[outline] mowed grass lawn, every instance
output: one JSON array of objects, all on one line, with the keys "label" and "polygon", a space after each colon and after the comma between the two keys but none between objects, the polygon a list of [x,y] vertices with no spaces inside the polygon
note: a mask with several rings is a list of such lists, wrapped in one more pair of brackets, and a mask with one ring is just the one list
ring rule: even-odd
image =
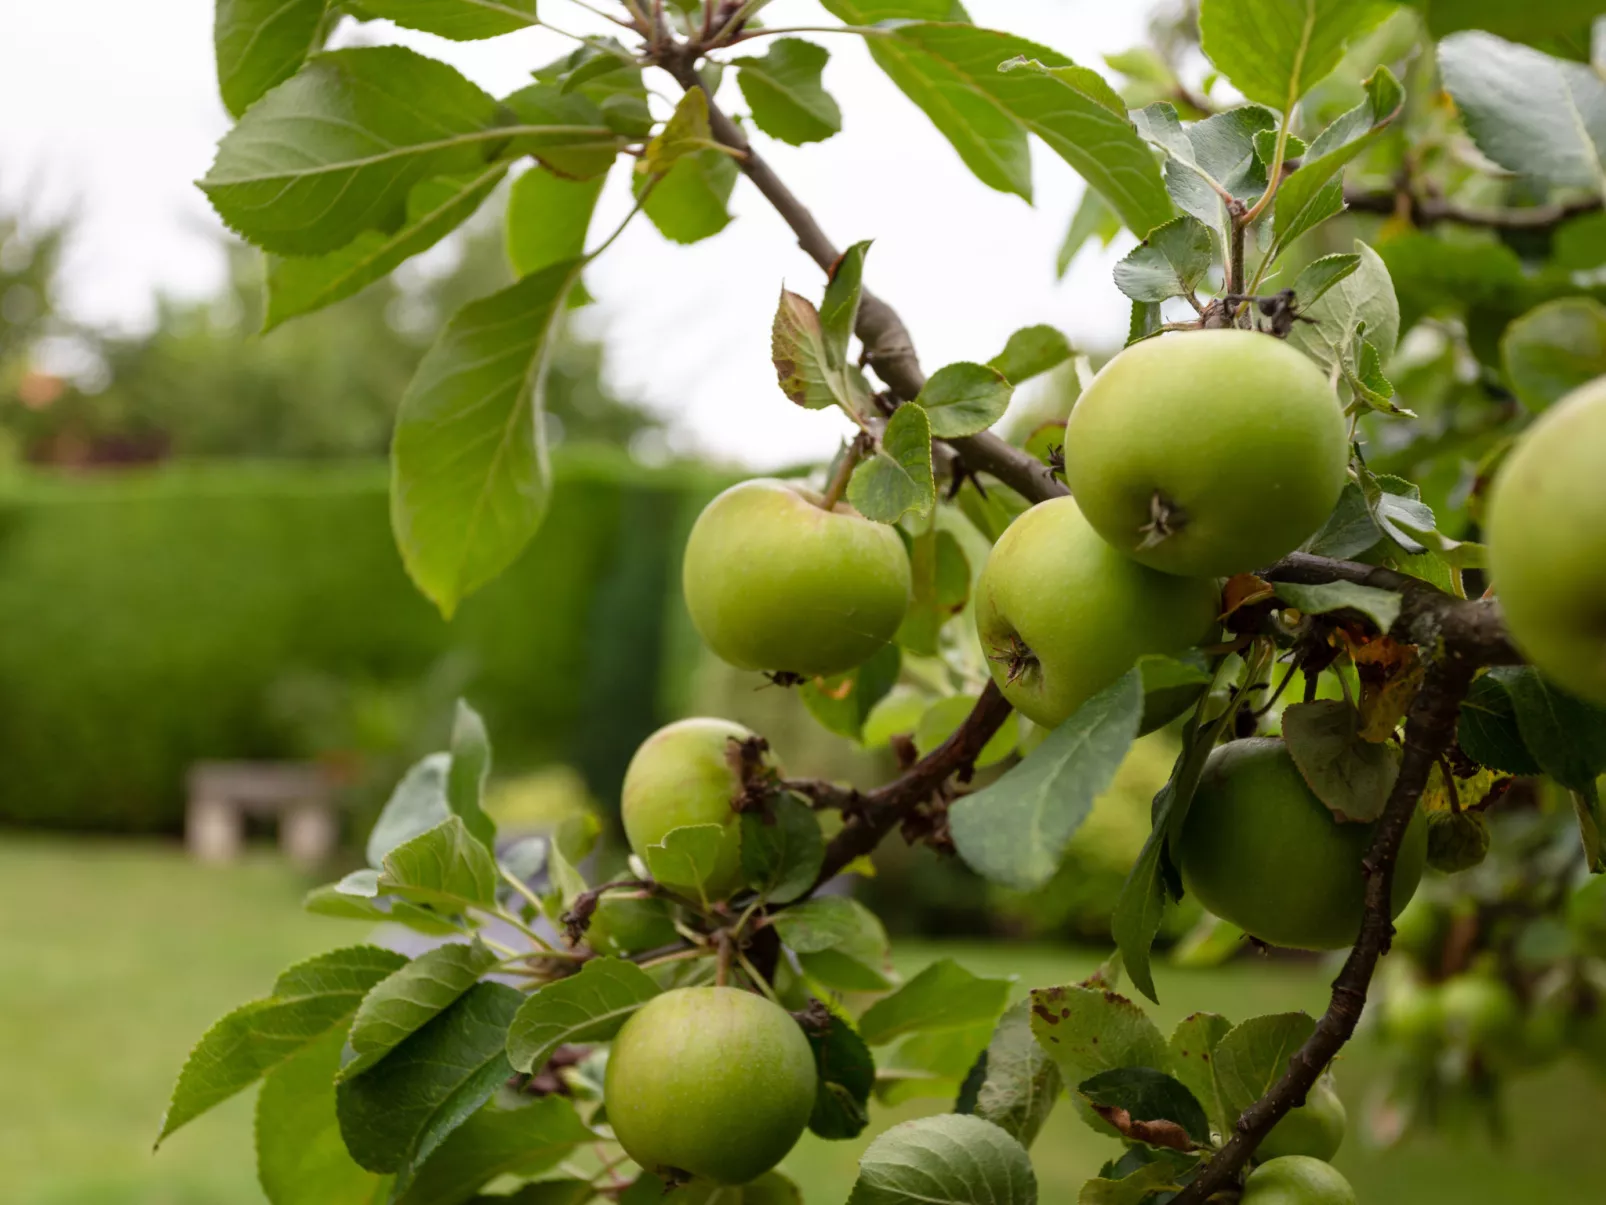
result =
[{"label": "mowed grass lawn", "polygon": [[[296,905],[307,884],[269,856],[227,869],[196,867],[170,845],[82,842],[0,836],[0,1200],[28,1205],[245,1205],[263,1200],[254,1183],[249,1092],[190,1125],[153,1156],[150,1148],[174,1073],[195,1039],[219,1014],[267,990],[278,970],[298,958],[364,937],[362,925],[305,916]],[[1510,1099],[1511,1141],[1502,1148],[1480,1137],[1461,1145],[1425,1140],[1388,1152],[1370,1151],[1353,1133],[1339,1160],[1365,1205],[1480,1205],[1498,1202],[1595,1205],[1606,1199],[1606,1145],[1600,1137],[1606,1092],[1578,1067],[1563,1066],[1520,1082]],[[1237,1019],[1259,1012],[1323,1006],[1326,976],[1311,967],[1248,964],[1208,973],[1160,972],[1160,1022],[1167,1027],[1186,1012],[1209,1008]],[[905,945],[899,956],[905,973],[946,954],[981,973],[1016,975],[1023,986],[1076,981],[1097,962],[1091,954],[1039,946]],[[1032,1150],[1045,1205],[1075,1201],[1077,1187],[1118,1145],[1087,1130],[1062,1106]],[[786,1164],[811,1205],[837,1205],[846,1199],[867,1134],[857,1143],[824,1143],[808,1137]],[[1377,1058],[1361,1044],[1342,1065],[1340,1085],[1354,1119],[1376,1073]],[[877,1127],[947,1106],[932,1100],[877,1114]]]}]

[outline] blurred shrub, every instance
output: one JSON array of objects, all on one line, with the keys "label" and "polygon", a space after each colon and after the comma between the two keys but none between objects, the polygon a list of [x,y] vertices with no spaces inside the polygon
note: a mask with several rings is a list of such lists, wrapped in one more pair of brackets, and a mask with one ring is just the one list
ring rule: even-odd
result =
[{"label": "blurred shrub", "polygon": [[678,586],[679,534],[720,482],[700,471],[646,471],[619,455],[570,448],[556,457],[556,498],[537,540],[513,569],[445,624],[407,582],[390,539],[385,468],[379,465],[324,467],[234,463],[81,478],[25,473],[0,481],[0,822],[132,831],[175,830],[182,818],[184,770],[195,759],[357,754],[377,733],[418,730],[437,746],[447,730],[430,715],[459,688],[486,714],[504,772],[560,761],[576,766],[595,797],[611,805],[631,750],[665,717],[676,694],[659,681],[670,650],[687,644]]}]

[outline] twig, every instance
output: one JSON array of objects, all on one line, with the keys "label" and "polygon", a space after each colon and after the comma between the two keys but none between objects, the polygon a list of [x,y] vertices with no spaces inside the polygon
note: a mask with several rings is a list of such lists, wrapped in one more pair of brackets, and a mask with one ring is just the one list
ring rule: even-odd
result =
[{"label": "twig", "polygon": [[[736,160],[740,169],[772,205],[794,233],[801,249],[828,275],[841,254],[810,212],[751,146],[742,130],[709,99],[710,126],[716,140],[740,153]],[[905,401],[917,398],[926,380],[905,324],[890,305],[867,289],[862,294],[855,331],[864,346],[867,362],[896,396]],[[1044,464],[989,432],[945,441],[973,471],[986,471],[1033,502],[1067,494],[1066,486],[1054,479]],[[692,61],[684,55],[661,62],[684,88],[704,87]]]},{"label": "twig", "polygon": [[1485,210],[1467,208],[1439,198],[1417,196],[1413,193],[1393,191],[1371,191],[1345,188],[1344,201],[1352,211],[1388,215],[1402,213],[1417,227],[1446,223],[1505,230],[1541,230],[1557,225],[1575,216],[1600,210],[1604,202],[1597,196],[1561,203],[1519,208]]},{"label": "twig", "polygon": [[861,431],[848,445],[839,462],[820,504],[821,508],[828,512],[833,510],[844,494],[855,468],[864,454],[869,449],[870,437]]},{"label": "twig", "polygon": [[890,783],[864,794],[862,806],[852,815],[828,845],[824,862],[816,881],[816,886],[835,876],[852,861],[871,852],[913,807],[929,799],[955,772],[965,772],[1012,711],[994,682],[989,681],[970,714],[942,744]]},{"label": "twig", "polygon": [[1450,649],[1429,663],[1422,686],[1408,716],[1400,771],[1362,864],[1366,880],[1364,916],[1358,938],[1332,987],[1331,1000],[1312,1035],[1290,1059],[1288,1069],[1268,1092],[1239,1116],[1233,1137],[1173,1201],[1173,1205],[1200,1205],[1233,1179],[1271,1129],[1291,1109],[1303,1103],[1311,1087],[1355,1031],[1379,957],[1387,950],[1394,931],[1390,911],[1394,867],[1399,849],[1431,769],[1454,736],[1460,704],[1478,663]]}]

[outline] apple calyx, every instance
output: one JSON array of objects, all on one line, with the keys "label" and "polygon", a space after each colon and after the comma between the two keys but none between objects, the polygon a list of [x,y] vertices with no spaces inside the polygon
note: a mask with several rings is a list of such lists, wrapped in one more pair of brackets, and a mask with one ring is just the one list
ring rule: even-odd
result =
[{"label": "apple calyx", "polygon": [[1166,539],[1180,531],[1187,525],[1187,515],[1181,507],[1159,490],[1154,490],[1150,500],[1150,521],[1138,529],[1143,536],[1138,546],[1139,551],[1150,549],[1158,546]]},{"label": "apple calyx", "polygon": [[1012,685],[1039,667],[1040,663],[1036,655],[1016,633],[1011,633],[1005,646],[995,646],[988,659],[1007,666],[1006,685]]}]

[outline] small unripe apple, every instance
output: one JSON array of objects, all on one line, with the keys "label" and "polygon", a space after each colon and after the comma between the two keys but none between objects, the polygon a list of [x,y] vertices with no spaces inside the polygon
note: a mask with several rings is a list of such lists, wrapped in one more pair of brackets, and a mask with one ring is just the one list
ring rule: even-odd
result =
[{"label": "small unripe apple", "polygon": [[1215,581],[1162,574],[1123,557],[1090,527],[1073,498],[1064,497],[1037,504],[1014,521],[991,550],[977,584],[975,603],[976,627],[994,679],[1009,702],[1028,718],[1045,727],[1056,727],[1083,703],[1130,669],[1141,654],[1177,653],[1213,635],[1221,597]]},{"label": "small unripe apple", "polygon": [[627,1022],[613,1042],[606,1069],[604,1094],[608,1120],[625,1152],[646,1170],[661,1174],[686,1173],[725,1184],[743,1184],[768,1172],[792,1149],[805,1128],[814,1106],[817,1076],[812,1050],[798,1023],[783,1009],[761,996],[734,988],[696,987],[668,991],[648,1001]]},{"label": "small unripe apple", "polygon": [[1477,1053],[1499,1055],[1514,1050],[1522,1035],[1523,1016],[1520,1002],[1508,985],[1492,973],[1474,971],[1452,977],[1443,984],[1441,991],[1446,1030],[1451,1037]]},{"label": "small unripe apple", "polygon": [[1606,707],[1606,471],[1606,377],[1577,389],[1548,410],[1525,433],[1497,471],[1487,507],[1486,528],[1491,579],[1513,640],[1535,667],[1567,691]]},{"label": "small unripe apple", "polygon": [[1132,345],[1108,362],[1078,400],[1067,424],[1064,455],[1068,483],[1092,526],[1119,550],[1158,570],[1192,576],[1225,576],[1265,566],[1296,548],[1328,519],[1345,485],[1349,450],[1343,413],[1327,378],[1310,359],[1277,338],[1245,330],[1220,329],[1161,336]]},{"label": "small unripe apple", "polygon": [[741,669],[792,672],[808,676],[829,675],[854,669],[887,643],[899,628],[911,599],[911,570],[904,546],[894,527],[866,520],[844,502],[827,512],[819,496],[794,483],[760,479],[741,483],[721,493],[701,513],[688,537],[683,568],[684,595],[692,621],[708,646],[724,661]]},{"label": "small unripe apple", "polygon": [[1384,1036],[1390,1041],[1419,1053],[1429,1053],[1443,1046],[1445,1039],[1445,1018],[1441,988],[1435,985],[1423,983],[1413,978],[1403,978],[1391,983],[1381,1002],[1381,1026]]},{"label": "small unripe apple", "polygon": [[1305,1156],[1330,1162],[1341,1145],[1347,1129],[1347,1110],[1331,1084],[1330,1077],[1324,1075],[1310,1090],[1305,1104],[1289,1111],[1262,1141],[1256,1151],[1256,1157],[1264,1161],[1285,1156]]},{"label": "small unripe apple", "polygon": [[602,953],[623,956],[672,944],[680,939],[665,901],[657,898],[635,898],[628,892],[607,892],[601,897],[585,931],[585,940],[592,950]]},{"label": "small unripe apple", "polygon": [[[1178,851],[1184,883],[1207,909],[1269,945],[1317,950],[1343,948],[1355,943],[1363,919],[1365,883],[1361,865],[1371,842],[1375,824],[1340,822],[1308,787],[1281,738],[1252,738],[1230,742],[1211,751],[1184,824]],[[1408,826],[1397,858],[1392,885],[1392,915],[1398,915],[1413,896],[1425,867],[1427,826],[1418,812]]]},{"label": "small unripe apple", "polygon": [[1239,1205],[1358,1205],[1353,1188],[1344,1176],[1323,1160],[1296,1155],[1272,1159],[1260,1165],[1246,1178]]},{"label": "small unripe apple", "polygon": [[[645,861],[648,846],[662,843],[669,831],[686,826],[718,824],[725,829],[713,873],[702,886],[709,899],[723,898],[742,886],[740,816],[731,806],[743,786],[729,759],[730,743],[753,739],[755,734],[741,725],[712,717],[679,720],[658,730],[638,747],[627,768],[621,791],[622,821],[630,848]],[[669,886],[694,887],[691,883],[670,883]]]}]

